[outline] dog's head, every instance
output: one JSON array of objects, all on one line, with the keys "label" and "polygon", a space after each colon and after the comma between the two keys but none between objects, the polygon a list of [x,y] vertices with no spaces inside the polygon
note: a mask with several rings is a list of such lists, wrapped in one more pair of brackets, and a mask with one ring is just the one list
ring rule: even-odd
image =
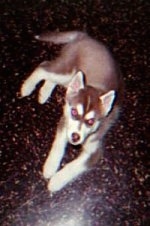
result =
[{"label": "dog's head", "polygon": [[107,117],[110,112],[112,109],[115,97],[115,92],[116,91],[112,90],[104,94],[101,93],[96,89],[92,87],[88,86],[85,85],[84,76],[83,74],[80,70],[73,78],[69,85],[67,89],[66,96],[65,113],[67,132],[67,136],[70,143],[74,145],[83,144],[86,138],[91,134],[97,131],[105,117]]}]

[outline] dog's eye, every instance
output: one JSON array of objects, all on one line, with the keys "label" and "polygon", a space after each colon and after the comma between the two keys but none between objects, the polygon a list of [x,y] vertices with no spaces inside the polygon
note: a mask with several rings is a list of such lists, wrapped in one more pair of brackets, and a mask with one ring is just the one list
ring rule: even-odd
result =
[{"label": "dog's eye", "polygon": [[92,126],[94,124],[95,120],[96,119],[93,118],[86,120],[86,123],[88,126]]},{"label": "dog's eye", "polygon": [[72,107],[71,112],[72,116],[74,117],[78,116],[78,112],[77,109],[73,108]]}]

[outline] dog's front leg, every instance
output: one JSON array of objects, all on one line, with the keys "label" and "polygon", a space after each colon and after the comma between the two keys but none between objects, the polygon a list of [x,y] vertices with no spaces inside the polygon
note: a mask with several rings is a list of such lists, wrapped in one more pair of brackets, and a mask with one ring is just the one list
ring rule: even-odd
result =
[{"label": "dog's front leg", "polygon": [[[66,132],[66,128],[64,127],[62,128],[61,129],[59,125],[58,127],[55,139],[49,154],[45,162],[43,169],[43,174],[44,178],[48,179],[52,177],[55,174],[59,167],[65,151],[65,148],[67,143]],[[61,126],[61,121],[60,124]]]},{"label": "dog's front leg", "polygon": [[[87,170],[89,170],[88,169],[90,165],[90,161],[91,157],[93,160],[93,156],[95,156],[95,160],[94,163],[98,160],[98,156],[100,152],[99,149],[99,145],[100,145],[99,141],[92,141],[91,139],[83,146],[83,150],[79,157],[70,163],[69,163],[61,170],[56,173],[51,179],[48,185],[48,190],[52,191],[50,192],[55,192],[63,188],[66,184],[70,182],[76,178],[81,174]],[[97,154],[97,158],[96,156]]]}]

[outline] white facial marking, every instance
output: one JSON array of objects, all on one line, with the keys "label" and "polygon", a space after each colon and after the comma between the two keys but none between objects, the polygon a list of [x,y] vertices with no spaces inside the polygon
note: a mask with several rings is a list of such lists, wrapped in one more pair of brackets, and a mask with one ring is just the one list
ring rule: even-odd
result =
[{"label": "white facial marking", "polygon": [[85,119],[88,120],[95,117],[95,112],[93,111],[91,111],[85,115]]},{"label": "white facial marking", "polygon": [[77,107],[78,114],[82,116],[84,112],[83,105],[82,104],[78,104]]},{"label": "white facial marking", "polygon": [[67,130],[67,134],[69,141],[69,142],[73,144],[72,135],[73,133],[77,133],[80,137],[80,139],[76,142],[74,143],[76,144],[82,143],[84,139],[83,134],[82,135],[80,129],[79,131],[80,122],[78,120],[74,120],[71,118],[68,119]]}]

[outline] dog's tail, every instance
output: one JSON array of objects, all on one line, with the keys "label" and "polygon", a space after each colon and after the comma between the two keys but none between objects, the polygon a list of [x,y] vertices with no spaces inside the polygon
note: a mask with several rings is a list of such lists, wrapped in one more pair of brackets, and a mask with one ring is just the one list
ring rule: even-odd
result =
[{"label": "dog's tail", "polygon": [[87,34],[83,32],[77,31],[70,31],[66,32],[50,32],[44,33],[40,35],[36,35],[35,38],[38,40],[47,42],[51,42],[55,44],[63,44],[70,43],[74,41],[80,40],[87,36]]}]

